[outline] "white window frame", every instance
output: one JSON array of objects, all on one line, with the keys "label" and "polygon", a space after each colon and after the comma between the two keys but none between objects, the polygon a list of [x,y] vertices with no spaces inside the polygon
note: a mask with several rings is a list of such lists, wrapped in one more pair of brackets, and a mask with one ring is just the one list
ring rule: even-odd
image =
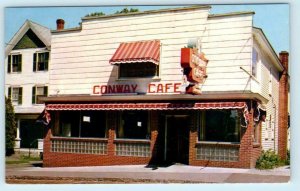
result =
[{"label": "white window frame", "polygon": [[[8,54],[8,59],[7,61],[8,65],[7,63],[8,68],[7,69],[7,73],[21,73],[22,71],[22,55],[21,53],[13,53],[9,55]],[[13,68],[13,61],[14,59],[12,58],[16,56],[20,56],[21,58],[21,59],[20,63],[21,67],[20,66],[21,70],[19,71],[14,71]],[[17,64],[17,68],[19,67]],[[10,64],[9,62],[10,59]]]},{"label": "white window frame", "polygon": [[[37,100],[38,96],[49,96],[47,95],[48,93],[48,86],[44,85],[38,85],[33,87],[35,89],[35,93],[34,97],[35,101],[33,104],[37,105],[41,105],[43,103],[38,103],[38,98]],[[37,92],[38,88],[43,88],[43,90],[44,94],[40,95],[37,94],[38,90]],[[45,95],[44,88],[47,87],[47,92]],[[33,94],[33,92],[31,93]],[[31,96],[33,97],[33,95]]]},{"label": "white window frame", "polygon": [[272,72],[272,68],[270,67],[269,79],[269,83],[268,86],[269,84],[268,92],[269,96],[272,96],[273,88],[273,82],[272,84],[273,78],[272,80],[273,77]]},{"label": "white window frame", "polygon": [[251,68],[251,75],[257,79],[258,77],[258,69],[259,55],[256,49],[254,48],[252,49],[252,53]]},{"label": "white window frame", "polygon": [[[22,87],[16,86],[12,86],[8,88],[11,89],[7,91],[10,91],[10,95],[7,96],[10,98],[10,99],[13,105],[22,105],[22,103],[23,99],[22,101],[23,95],[23,89],[21,95],[21,100],[19,100],[20,96],[20,89],[22,89]],[[14,90],[15,90],[18,89],[17,99],[14,99]]]},{"label": "white window frame", "polygon": [[[39,72],[48,71],[49,67],[50,53],[49,51],[44,51],[40,52],[36,52],[33,54],[37,56],[33,56],[36,58],[34,60],[33,58],[33,63],[34,67],[33,65],[34,69],[34,72]],[[38,67],[39,59],[39,55],[42,54],[46,54],[44,53],[49,53],[48,59],[47,63],[47,69],[41,70],[37,69],[40,67]],[[46,66],[46,62],[44,62],[44,69],[45,67],[46,69],[45,64]]]}]

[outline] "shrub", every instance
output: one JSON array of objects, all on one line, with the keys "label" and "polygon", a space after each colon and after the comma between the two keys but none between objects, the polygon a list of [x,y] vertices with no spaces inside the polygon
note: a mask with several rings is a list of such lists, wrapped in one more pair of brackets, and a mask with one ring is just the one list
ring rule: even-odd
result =
[{"label": "shrub", "polygon": [[284,163],[275,152],[271,150],[266,150],[268,151],[262,151],[262,153],[256,162],[256,168],[261,169],[272,169],[276,167],[284,165]]},{"label": "shrub", "polygon": [[14,149],[16,132],[16,128],[17,128],[15,116],[14,109],[12,105],[11,100],[5,97],[5,132],[6,152],[6,156],[8,156],[14,153]]},{"label": "shrub", "polygon": [[287,158],[285,162],[286,165],[290,165],[290,150],[287,150]]}]

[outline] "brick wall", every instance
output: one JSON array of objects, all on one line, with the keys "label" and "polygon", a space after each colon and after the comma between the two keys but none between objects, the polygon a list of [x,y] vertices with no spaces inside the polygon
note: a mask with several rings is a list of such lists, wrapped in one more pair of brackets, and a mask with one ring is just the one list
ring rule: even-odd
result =
[{"label": "brick wall", "polygon": [[[239,168],[254,168],[256,163],[257,158],[258,158],[261,153],[261,145],[253,145],[252,137],[253,129],[253,109],[251,109],[249,115],[249,121],[250,121],[247,128],[242,128],[242,136],[241,141],[239,147],[239,160],[235,162],[235,161],[226,162],[222,161],[201,160],[197,160],[196,157],[196,147],[200,145],[198,144],[197,143],[197,129],[194,122],[191,127],[190,136],[190,145],[189,149],[190,149],[189,163],[190,165],[201,166],[218,167]],[[234,146],[230,145],[223,144],[223,145],[217,147],[226,147],[230,148]]]},{"label": "brick wall", "polygon": [[278,121],[279,126],[278,129],[278,155],[279,155],[281,159],[286,159],[287,155],[287,138],[288,118],[288,59],[289,53],[284,51],[285,52],[280,52],[279,57],[284,69],[280,76],[279,87],[279,107],[278,116],[279,114]]},{"label": "brick wall", "polygon": [[[83,154],[67,153],[51,152],[51,144],[52,130],[48,129],[45,136],[44,143],[44,166],[47,167],[72,166],[90,166],[113,165],[124,165],[143,164],[145,165],[157,162],[162,159],[162,148],[161,144],[158,140],[159,132],[159,128],[163,127],[164,125],[160,119],[161,112],[150,111],[150,115],[151,124],[150,128],[151,132],[151,140],[149,140],[151,156],[147,157],[119,156],[115,156],[115,145],[114,141],[115,137],[115,132],[118,122],[118,112],[111,111],[107,113],[107,124],[109,128],[107,137],[107,154],[102,155],[96,154]],[[190,129],[189,140],[189,165],[202,166],[227,167],[238,168],[254,168],[257,157],[260,155],[261,148],[258,146],[254,147],[252,141],[253,115],[251,109],[250,114],[250,122],[242,134],[241,144],[239,146],[239,161],[235,162],[208,161],[204,160],[196,160],[196,148],[198,143],[197,126],[197,112],[191,111],[184,113],[190,115],[190,122],[188,125]],[[167,110],[166,114],[173,114],[175,113]],[[233,147],[230,145],[223,145],[223,147]]]},{"label": "brick wall", "polygon": [[[122,165],[145,164],[149,164],[151,157],[141,157],[115,156],[115,146],[114,142],[115,134],[115,130],[117,126],[118,112],[107,112],[107,124],[109,128],[108,130],[107,149],[107,154],[103,155],[93,154],[83,154],[67,153],[51,152],[51,141],[52,133],[51,129],[48,129],[47,133],[44,140],[44,151],[43,166],[48,167],[76,166],[90,166],[113,165]],[[155,135],[155,131],[151,132]]]}]

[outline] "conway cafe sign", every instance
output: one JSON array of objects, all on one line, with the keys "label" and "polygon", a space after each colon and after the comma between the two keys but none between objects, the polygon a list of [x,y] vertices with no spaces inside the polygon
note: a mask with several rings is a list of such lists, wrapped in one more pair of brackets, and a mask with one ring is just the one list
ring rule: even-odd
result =
[{"label": "conway cafe sign", "polygon": [[133,83],[123,84],[110,84],[94,85],[92,89],[92,95],[119,94],[135,94],[139,93],[154,94],[171,94],[169,93],[176,94],[182,93],[193,94],[201,94],[201,90],[199,85],[203,84],[207,77],[206,72],[206,68],[208,61],[205,57],[203,53],[199,54],[197,49],[193,48],[181,48],[181,66],[183,70],[183,74],[184,78],[183,82],[165,83],[153,83],[145,84],[139,83],[131,84]]}]

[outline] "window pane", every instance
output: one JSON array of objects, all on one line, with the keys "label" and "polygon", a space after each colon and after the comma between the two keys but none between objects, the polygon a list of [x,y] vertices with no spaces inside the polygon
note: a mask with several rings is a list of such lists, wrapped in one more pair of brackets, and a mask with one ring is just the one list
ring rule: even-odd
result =
[{"label": "window pane", "polygon": [[213,141],[234,142],[239,142],[240,140],[240,117],[241,113],[237,110],[209,110],[205,111],[202,111],[206,113],[202,117],[200,121],[199,136],[198,136],[200,141]]},{"label": "window pane", "polygon": [[148,112],[146,111],[123,111],[121,115],[121,119],[120,124],[118,128],[117,134],[117,138],[121,138],[138,139],[149,139],[150,137],[150,133],[148,128]]},{"label": "window pane", "polygon": [[159,68],[158,65],[148,62],[144,63],[132,63],[120,64],[120,77],[149,77],[158,76],[158,72]]},{"label": "window pane", "polygon": [[252,55],[252,75],[256,77],[257,75],[257,69],[258,55],[257,51],[253,48]]},{"label": "window pane", "polygon": [[37,95],[44,95],[44,87],[37,87],[36,94]]},{"label": "window pane", "polygon": [[95,137],[101,138],[105,137],[106,131],[106,123],[105,112],[101,111],[62,111],[60,114],[60,136],[73,137],[86,137],[97,138]]},{"label": "window pane", "polygon": [[105,137],[106,127],[105,112],[101,111],[82,111],[81,114],[81,121],[82,119],[81,126],[81,137],[100,137],[104,138]]},{"label": "window pane", "polygon": [[49,52],[46,52],[42,53],[37,53],[37,61],[38,59],[37,64],[37,71],[42,71],[47,70],[46,67],[46,66],[48,62]]},{"label": "window pane", "polygon": [[12,55],[12,72],[20,72],[21,70],[20,71],[21,65],[21,55]]},{"label": "window pane", "polygon": [[16,101],[17,103],[18,99],[19,93],[19,88],[13,88],[12,91],[12,101]]},{"label": "window pane", "polygon": [[60,134],[61,136],[72,137],[79,137],[79,118],[80,112],[78,111],[62,111],[60,114]]}]

